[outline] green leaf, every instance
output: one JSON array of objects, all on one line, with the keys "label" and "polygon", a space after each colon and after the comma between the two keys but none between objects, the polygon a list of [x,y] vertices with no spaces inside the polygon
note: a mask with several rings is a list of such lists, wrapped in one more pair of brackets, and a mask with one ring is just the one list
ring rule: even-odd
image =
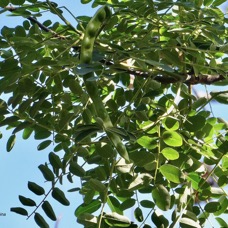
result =
[{"label": "green leaf", "polygon": [[26,140],[27,139],[30,137],[33,131],[33,128],[25,128],[23,132],[22,138]]},{"label": "green leaf", "polygon": [[166,131],[162,134],[162,138],[166,145],[167,144],[169,146],[175,147],[179,147],[182,146],[183,143],[182,136],[178,133],[174,131]]},{"label": "green leaf", "polygon": [[12,207],[14,208],[10,208],[10,212],[11,211],[24,216],[28,216],[28,212],[23,208],[19,207]]},{"label": "green leaf", "polygon": [[175,160],[179,158],[179,154],[175,149],[168,147],[164,148],[161,152],[163,154],[166,159],[171,160]]},{"label": "green leaf", "polygon": [[19,118],[15,116],[10,116],[12,117],[8,117],[1,121],[0,123],[0,127],[7,125],[7,126],[10,125],[14,124],[15,123],[19,120]]},{"label": "green leaf", "polygon": [[38,166],[38,167],[42,173],[44,177],[47,181],[53,181],[54,179],[54,175],[52,171],[45,165],[42,164]]},{"label": "green leaf", "polygon": [[25,0],[11,0],[11,3],[15,5],[20,5],[24,4]]},{"label": "green leaf", "polygon": [[5,7],[11,2],[8,0],[1,0],[0,3],[0,7],[4,8]]},{"label": "green leaf", "polygon": [[219,212],[217,211],[221,210],[221,204],[218,202],[210,202],[206,204],[204,208],[205,211],[209,213]]},{"label": "green leaf", "polygon": [[92,178],[89,180],[89,184],[92,189],[99,192],[105,192],[106,188],[106,186],[100,181],[96,179]]},{"label": "green leaf", "polygon": [[42,205],[42,209],[43,209],[45,213],[51,220],[56,221],[56,219],[57,219],[52,207],[48,201],[44,201]]},{"label": "green leaf", "polygon": [[104,215],[104,219],[106,223],[112,227],[130,227],[128,226],[132,223],[130,221],[126,216],[120,215],[115,212],[111,213],[107,213]]},{"label": "green leaf", "polygon": [[82,5],[83,4],[86,4],[92,1],[93,0],[81,0]]},{"label": "green leaf", "polygon": [[112,146],[110,144],[106,143],[102,143],[98,145],[96,145],[97,154],[98,153],[99,153],[101,157],[106,158],[110,158],[114,156],[115,155],[115,151],[114,151]]},{"label": "green leaf", "polygon": [[15,134],[20,131],[32,125],[30,122],[25,121],[21,123],[13,130],[12,134]]},{"label": "green leaf", "polygon": [[86,172],[85,171],[81,166],[76,163],[78,162],[74,162],[74,161],[70,163],[69,171],[73,174],[77,176],[81,177],[85,176]]},{"label": "green leaf", "polygon": [[150,150],[151,149],[155,149],[153,148],[157,147],[157,138],[155,138],[147,136],[144,136],[140,137],[137,141],[137,143],[145,148]]},{"label": "green leaf", "polygon": [[45,139],[49,137],[51,134],[51,132],[47,130],[38,130],[40,131],[35,131],[34,139],[35,138],[37,140]]},{"label": "green leaf", "polygon": [[162,124],[163,124],[166,130],[174,130],[174,131],[179,129],[179,124],[178,120],[177,120],[173,118],[168,117],[162,120]]},{"label": "green leaf", "polygon": [[204,6],[209,6],[213,1],[214,0],[204,0]]},{"label": "green leaf", "polygon": [[157,211],[154,211],[151,218],[152,218],[153,223],[157,226],[155,227],[169,227],[169,222],[163,215],[159,215]]},{"label": "green leaf", "polygon": [[152,191],[152,196],[155,203],[158,208],[164,211],[166,211],[170,209],[171,201],[171,197],[168,190],[164,187],[166,186],[161,185],[157,185]]},{"label": "green leaf", "polygon": [[220,227],[224,227],[224,228],[228,226],[228,222],[227,224],[226,221],[225,221],[221,218],[219,217],[214,218],[216,219],[220,226]]},{"label": "green leaf", "polygon": [[96,128],[89,129],[85,130],[81,130],[81,131],[78,130],[75,135],[75,142],[77,143],[85,139],[91,135],[97,133],[100,129],[96,127]]},{"label": "green leaf", "polygon": [[140,200],[140,205],[143,207],[152,209],[152,207],[153,209],[155,205],[154,202],[153,202],[149,200],[142,200],[141,202]]},{"label": "green leaf", "polygon": [[159,168],[159,169],[162,174],[166,179],[170,181],[178,184],[182,182],[181,178],[182,174],[180,169],[177,167],[169,164],[165,164],[163,165]]},{"label": "green leaf", "polygon": [[228,201],[227,197],[223,195],[223,196],[220,197],[218,202],[220,203],[221,207],[218,211],[214,212],[214,215],[217,216],[221,215],[221,214],[225,213],[226,209],[227,211],[228,205]]},{"label": "green leaf", "polygon": [[143,213],[141,209],[142,208],[137,207],[134,211],[134,215],[136,219],[138,222],[142,222],[144,220]]},{"label": "green leaf", "polygon": [[49,159],[50,163],[54,169],[61,169],[63,166],[61,161],[59,157],[59,156],[52,152],[50,152],[49,155]]},{"label": "green leaf", "polygon": [[46,149],[52,142],[52,140],[46,140],[44,141],[37,146],[37,150],[40,151]]},{"label": "green leaf", "polygon": [[107,199],[107,203],[112,212],[117,212],[119,214],[123,214],[122,209],[120,207],[120,203],[117,198],[116,198],[113,196],[108,196]]},{"label": "green leaf", "polygon": [[150,163],[155,160],[155,157],[153,153],[148,152],[144,150],[140,150],[142,151],[135,151],[131,153],[130,152],[130,157],[134,162],[134,164],[140,167],[143,167],[149,163]]},{"label": "green leaf", "polygon": [[6,147],[7,152],[10,152],[13,148],[15,144],[16,140],[16,134],[15,136],[14,134],[10,136],[7,142]]},{"label": "green leaf", "polygon": [[201,228],[201,227],[199,223],[189,218],[181,218],[180,221],[181,227],[186,228],[192,228],[190,227],[195,228]]},{"label": "green leaf", "polygon": [[101,206],[101,202],[98,200],[91,200],[93,201],[88,204],[84,204],[86,203],[81,204],[75,211],[75,216],[77,217],[82,214],[87,213],[93,213],[98,210]]},{"label": "green leaf", "polygon": [[82,213],[84,214],[80,214],[77,218],[77,222],[84,225],[84,227],[96,227],[96,226],[98,222],[98,218],[95,216],[88,213]]},{"label": "green leaf", "polygon": [[228,104],[228,92],[226,91],[222,91],[224,92],[212,92],[210,93],[213,98],[213,99],[222,104]]},{"label": "green leaf", "polygon": [[62,204],[66,206],[69,206],[70,204],[70,203],[66,197],[65,196],[64,192],[59,189],[60,188],[55,187],[52,192],[52,197],[56,200]]},{"label": "green leaf", "polygon": [[137,175],[136,175],[130,184],[129,183],[128,190],[133,190],[140,189],[142,186],[149,185],[149,184],[153,178],[150,174],[146,173],[141,173]]},{"label": "green leaf", "polygon": [[39,227],[45,228],[49,228],[49,226],[42,216],[40,214],[36,212],[34,218],[35,221]]},{"label": "green leaf", "polygon": [[227,1],[225,0],[215,0],[212,4],[214,7],[219,6],[225,2]]},{"label": "green leaf", "polygon": [[122,210],[123,211],[127,209],[132,208],[133,208],[134,204],[135,206],[136,200],[135,199],[129,198],[127,199],[120,205],[119,209],[120,209],[122,213],[118,213],[118,211],[115,211],[119,214],[123,214]]},{"label": "green leaf", "polygon": [[45,190],[40,186],[33,182],[28,182],[28,187],[30,191],[31,191],[37,195],[41,195],[45,194]]},{"label": "green leaf", "polygon": [[185,121],[184,125],[187,130],[187,131],[194,132],[198,131],[199,130],[205,126],[206,121],[205,117],[204,117],[200,115],[194,115],[196,116],[191,116],[187,118],[186,123]]},{"label": "green leaf", "polygon": [[26,206],[36,206],[35,200],[34,202],[32,199],[24,197],[24,196],[19,195],[19,199],[22,204]]}]

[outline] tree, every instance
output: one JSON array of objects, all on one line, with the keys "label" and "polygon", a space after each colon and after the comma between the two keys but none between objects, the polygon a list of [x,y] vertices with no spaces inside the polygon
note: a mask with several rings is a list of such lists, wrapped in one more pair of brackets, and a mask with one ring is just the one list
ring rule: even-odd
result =
[{"label": "tree", "polygon": [[[227,172],[228,164],[227,150],[228,146],[227,122],[219,117],[214,117],[212,111],[207,111],[205,106],[214,100],[223,104],[228,104],[228,91],[210,92],[210,97],[200,98],[193,94],[191,87],[195,84],[209,84],[226,86],[228,65],[227,50],[227,20],[218,6],[224,2],[220,0],[188,1],[117,0],[101,1],[81,0],[82,5],[91,2],[93,7],[100,6],[93,17],[75,15],[67,9],[49,1],[23,0],[12,0],[10,6],[8,0],[3,0],[0,4],[4,11],[24,19],[23,25],[12,28],[4,26],[1,31],[0,94],[6,93],[11,95],[8,100],[0,100],[0,126],[13,130],[6,146],[9,152],[13,149],[17,134],[21,131],[25,140],[33,133],[36,140],[41,140],[37,147],[39,151],[50,148],[49,160],[38,167],[51,189],[47,192],[33,180],[28,182],[29,190],[40,197],[40,203],[20,194],[19,199],[23,206],[14,206],[11,211],[29,217],[34,216],[35,222],[41,227],[48,227],[47,218],[56,221],[54,209],[49,201],[51,197],[67,207],[70,203],[61,187],[65,181],[81,183],[75,188],[69,189],[70,192],[77,192],[83,199],[83,203],[75,206],[76,221],[86,227],[159,227],[202,227],[212,213],[220,225],[225,228],[227,224],[221,217],[227,210],[228,201],[225,187],[228,182]],[[38,22],[44,10],[56,15],[65,23],[55,23],[49,20]],[[78,24],[76,28],[65,19],[64,14],[67,10]],[[129,209],[134,209],[135,221],[131,221],[124,213]],[[63,157],[58,156],[59,151],[65,152]],[[45,212],[46,218],[40,214],[41,210]],[[158,214],[159,209],[164,214]]]}]

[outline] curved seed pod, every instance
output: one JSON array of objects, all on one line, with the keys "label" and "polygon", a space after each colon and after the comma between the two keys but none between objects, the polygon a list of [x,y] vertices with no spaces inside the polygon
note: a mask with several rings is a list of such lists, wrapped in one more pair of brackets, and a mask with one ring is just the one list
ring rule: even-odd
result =
[{"label": "curved seed pod", "polygon": [[[82,42],[81,51],[81,57],[80,62],[83,64],[89,64],[92,59],[93,48],[96,37],[97,37],[107,23],[111,16],[111,11],[108,6],[104,6],[99,9],[91,19],[88,24],[85,31],[84,38]],[[87,80],[93,76],[93,72],[91,72],[82,76],[88,93],[93,102],[96,109],[97,116],[103,121],[103,125],[104,129],[106,129],[113,126],[113,125],[103,103],[99,93],[98,87],[95,81]],[[123,144],[120,138],[117,134],[106,131],[107,135],[119,154],[128,162],[130,161],[126,148]]]}]

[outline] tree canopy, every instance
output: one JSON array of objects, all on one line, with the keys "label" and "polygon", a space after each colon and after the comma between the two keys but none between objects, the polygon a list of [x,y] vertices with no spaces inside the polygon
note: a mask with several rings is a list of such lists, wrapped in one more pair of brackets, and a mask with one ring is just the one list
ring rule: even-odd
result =
[{"label": "tree canopy", "polygon": [[[21,132],[24,140],[28,140],[33,135],[37,143],[37,151],[49,150],[49,160],[44,164],[40,164],[38,168],[49,186],[48,192],[34,180],[28,180],[28,188],[34,195],[39,196],[40,202],[19,194],[19,199],[22,205],[16,205],[10,210],[34,220],[39,227],[48,227],[51,220],[56,221],[55,209],[49,201],[51,197],[66,207],[74,203],[76,221],[86,227],[184,227],[203,227],[210,215],[213,215],[222,228],[228,226],[222,215],[228,212],[227,186],[228,182],[228,125],[225,119],[213,115],[213,110],[207,108],[210,103],[215,101],[224,105],[228,104],[227,78],[228,62],[227,26],[228,20],[219,7],[226,0],[153,0],[81,0],[81,4],[91,4],[97,10],[94,16],[76,15],[67,8],[52,1],[22,0],[1,0],[2,13],[11,15],[24,22],[12,28],[5,26],[1,29],[0,40],[0,95],[7,94],[7,99],[0,99],[0,126],[11,130],[12,134],[7,141],[6,148],[9,153],[16,143],[16,135]],[[210,93],[207,97],[200,97],[191,89],[194,84],[219,85],[219,91]],[[82,198],[83,203],[70,202],[62,188],[65,182],[72,183],[72,188],[67,191]],[[42,14],[55,14],[62,23],[49,20],[41,22]],[[70,14],[76,26],[72,25],[65,17],[66,13]],[[129,216],[130,208],[135,216]],[[60,150],[65,154],[60,157]],[[40,211],[44,212],[45,216],[41,215]]]}]

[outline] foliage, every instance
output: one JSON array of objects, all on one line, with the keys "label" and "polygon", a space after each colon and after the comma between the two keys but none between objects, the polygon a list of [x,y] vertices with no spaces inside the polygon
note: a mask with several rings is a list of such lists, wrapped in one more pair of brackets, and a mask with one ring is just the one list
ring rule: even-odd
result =
[{"label": "foliage", "polygon": [[[10,210],[28,217],[32,216],[39,227],[49,227],[46,218],[39,213],[42,209],[49,219],[56,221],[55,210],[47,199],[51,197],[67,207],[70,203],[61,187],[64,179],[78,184],[68,191],[77,192],[83,197],[83,204],[74,206],[77,222],[87,227],[167,227],[202,227],[210,214],[214,214],[219,224],[224,227],[228,225],[220,216],[227,212],[228,199],[225,187],[228,183],[228,144],[227,123],[220,118],[215,117],[204,108],[212,99],[226,105],[228,91],[213,92],[210,98],[199,98],[191,93],[191,84],[199,83],[227,85],[227,71],[228,67],[227,48],[227,30],[225,26],[228,21],[218,6],[226,1],[216,0],[166,1],[136,0],[80,1],[84,4],[91,2],[93,7],[99,6],[101,11],[106,10],[103,16],[98,13],[91,19],[86,16],[73,16],[77,23],[76,29],[65,18],[63,13],[69,10],[49,1],[23,0],[11,0],[11,7],[8,0],[3,0],[0,4],[4,8],[1,12],[9,11],[14,16],[25,17],[24,23],[13,28],[5,26],[1,29],[0,43],[1,47],[0,94],[8,94],[9,100],[0,100],[0,127],[5,126],[13,131],[6,146],[8,152],[12,151],[18,133],[22,131],[23,139],[28,140],[33,133],[35,140],[40,140],[36,150],[50,149],[49,160],[46,164],[40,164],[39,168],[45,180],[50,183],[50,190],[47,194],[43,188],[34,182],[28,182],[28,189],[41,198],[41,203],[20,195],[19,200],[24,207],[14,207]],[[44,12],[57,15],[64,23],[54,23],[49,20],[39,23],[39,18]],[[135,221],[130,221],[124,213],[130,208],[134,208]],[[166,211],[172,211],[172,217],[167,220]],[[63,158],[58,155],[59,151],[65,152]],[[108,15],[110,7],[112,14]]]}]

